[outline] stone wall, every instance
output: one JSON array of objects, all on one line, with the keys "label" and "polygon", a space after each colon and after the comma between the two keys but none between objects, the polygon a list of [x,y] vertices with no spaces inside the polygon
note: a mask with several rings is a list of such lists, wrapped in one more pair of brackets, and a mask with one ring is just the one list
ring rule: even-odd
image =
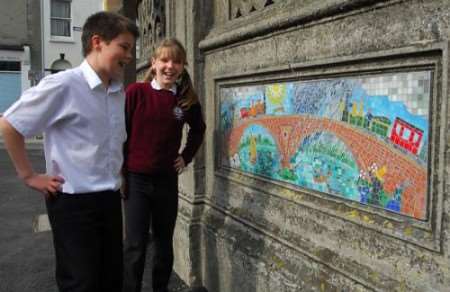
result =
[{"label": "stone wall", "polygon": [[[447,291],[450,284],[449,238],[450,148],[450,118],[448,84],[448,45],[450,29],[450,2],[443,0],[385,0],[270,1],[266,0],[187,0],[183,1],[165,0],[165,35],[178,37],[185,45],[188,52],[189,70],[200,94],[208,129],[204,146],[187,173],[182,175],[180,189],[180,209],[175,241],[176,253],[175,269],[190,285],[202,285],[212,291]],[[290,81],[323,80],[345,77],[375,76],[420,70],[431,72],[431,94],[428,105],[429,137],[426,171],[427,175],[425,206],[421,214],[396,212],[291,184],[233,168],[222,161],[221,152],[224,146],[219,137],[221,131],[220,108],[223,89]],[[371,156],[362,153],[363,161],[370,161]],[[387,166],[388,171],[397,167],[395,162]],[[152,47],[146,42],[142,51]],[[410,189],[410,196],[414,197],[414,189]]]},{"label": "stone wall", "polygon": [[29,37],[27,33],[28,25],[27,16],[28,18],[28,5],[31,4],[26,1],[15,1],[12,3],[9,1],[1,0],[0,4],[2,8],[3,6],[2,17],[0,20],[0,24],[3,30],[0,32],[1,42],[2,45],[15,46],[22,46],[27,43],[28,43]]}]

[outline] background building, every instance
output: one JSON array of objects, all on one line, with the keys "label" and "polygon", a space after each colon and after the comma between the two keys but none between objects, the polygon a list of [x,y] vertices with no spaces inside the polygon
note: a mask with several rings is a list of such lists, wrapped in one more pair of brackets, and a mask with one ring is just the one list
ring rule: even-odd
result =
[{"label": "background building", "polygon": [[39,1],[34,1],[30,0],[24,1],[13,1],[1,0],[0,5],[0,37],[0,114],[19,96],[22,91],[30,87],[35,81],[34,76],[41,71],[40,12],[40,8]]},{"label": "background building", "polygon": [[[88,16],[104,9],[104,0],[37,0],[15,1],[0,0],[0,59],[0,114],[19,98],[22,92],[28,88],[37,84],[43,76],[78,66],[83,60],[81,38],[82,26]],[[42,139],[40,135],[26,142],[35,142]]]},{"label": "background building", "polygon": [[21,92],[38,83],[43,76],[77,66],[82,62],[83,58],[82,54],[81,35],[82,26],[88,16],[103,9],[103,0],[37,0],[15,1],[0,0],[0,8],[0,59],[0,113],[10,106],[20,96]]},{"label": "background building", "polygon": [[41,17],[43,30],[42,29],[43,51],[43,63],[45,70],[45,74],[53,73],[62,70],[78,66],[83,61],[81,38],[82,27],[87,17],[92,14],[103,9],[103,0],[98,0],[94,1],[90,0],[41,0],[43,9]]}]

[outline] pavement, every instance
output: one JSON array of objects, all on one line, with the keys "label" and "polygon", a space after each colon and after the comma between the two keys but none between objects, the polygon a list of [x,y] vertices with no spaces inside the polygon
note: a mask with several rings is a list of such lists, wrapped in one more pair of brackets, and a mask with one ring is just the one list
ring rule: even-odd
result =
[{"label": "pavement", "polygon": [[[46,214],[44,199],[41,194],[26,187],[17,177],[14,169],[5,150],[0,147],[0,292],[58,292],[54,276],[55,263],[51,232],[45,222]],[[42,150],[37,147],[32,148],[36,148],[28,151],[29,157],[36,171],[45,172],[45,164]],[[171,292],[182,292],[193,291],[173,272],[169,287]],[[151,292],[151,273],[148,264],[144,272],[143,292]],[[149,248],[147,262],[149,262],[152,254]]]}]

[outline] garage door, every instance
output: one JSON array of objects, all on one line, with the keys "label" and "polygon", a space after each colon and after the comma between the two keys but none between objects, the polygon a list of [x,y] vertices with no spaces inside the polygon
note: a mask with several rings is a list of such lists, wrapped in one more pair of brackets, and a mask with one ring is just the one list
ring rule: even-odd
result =
[{"label": "garage door", "polygon": [[8,107],[20,97],[21,91],[21,72],[0,72],[0,113],[4,112]]}]

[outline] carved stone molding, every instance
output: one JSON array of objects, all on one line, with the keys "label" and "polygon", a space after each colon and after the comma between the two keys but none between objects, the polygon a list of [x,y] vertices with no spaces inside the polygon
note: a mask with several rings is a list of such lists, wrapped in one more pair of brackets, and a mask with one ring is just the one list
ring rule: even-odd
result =
[{"label": "carved stone molding", "polygon": [[141,0],[138,6],[138,12],[137,10],[140,31],[141,37],[140,39],[141,53],[138,57],[142,60],[148,59],[149,55],[153,50],[158,42],[165,37],[166,33],[165,8],[165,0]]},{"label": "carved stone molding", "polygon": [[239,18],[243,16],[246,16],[254,12],[263,10],[263,9],[277,3],[278,2],[280,2],[280,0],[231,0],[230,3],[230,20],[233,19]]},{"label": "carved stone molding", "polygon": [[[267,1],[257,0],[229,0],[229,11],[230,17],[228,22],[221,26],[214,27],[209,33],[204,40],[199,43],[199,47],[202,51],[206,51],[230,44],[287,29],[296,26],[316,22],[331,16],[343,15],[347,13],[371,7],[378,8],[394,5],[397,1],[373,0],[346,0],[324,1],[290,0],[274,0],[272,4],[266,6]],[[255,12],[250,11],[253,4],[259,2],[264,3],[265,6]],[[278,12],[272,16],[269,10],[272,9]],[[240,14],[241,16],[235,17]]]}]

